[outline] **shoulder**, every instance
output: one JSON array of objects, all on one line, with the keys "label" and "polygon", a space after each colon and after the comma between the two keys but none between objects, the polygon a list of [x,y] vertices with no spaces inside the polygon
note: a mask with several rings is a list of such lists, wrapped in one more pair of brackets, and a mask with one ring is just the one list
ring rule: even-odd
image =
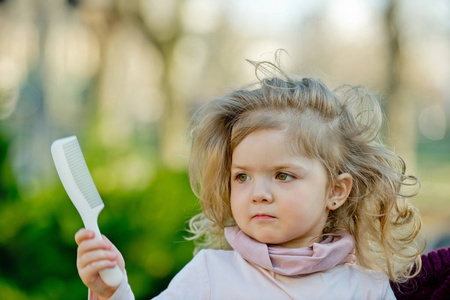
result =
[{"label": "shoulder", "polygon": [[215,266],[228,262],[233,259],[235,255],[235,251],[217,250],[209,249],[205,249],[199,251],[193,258],[180,272],[194,271],[198,271],[202,270],[203,272],[207,271],[210,267]]},{"label": "shoulder", "polygon": [[356,264],[350,264],[346,263],[346,264],[339,265],[325,272],[329,274],[331,279],[332,278],[339,281],[339,289],[340,289],[348,294],[358,295],[356,294],[367,295],[379,295],[375,298],[384,299],[395,299],[390,285],[388,276],[382,272],[365,268]]},{"label": "shoulder", "polygon": [[207,250],[202,250],[196,254],[194,258],[188,263],[185,268],[190,267],[189,265],[195,266],[197,270],[201,268],[203,272],[207,273],[210,279],[216,278],[218,276],[222,277],[226,274],[230,275],[238,272],[245,266],[246,268],[250,266],[236,251],[232,250],[221,250],[205,249]]},{"label": "shoulder", "polygon": [[366,268],[356,264],[345,263],[333,268],[334,270],[347,273],[351,276],[356,276],[364,278],[372,278],[378,280],[388,280],[388,279],[387,275],[382,272]]},{"label": "shoulder", "polygon": [[377,285],[383,285],[389,281],[387,275],[382,272],[365,268],[359,265],[355,264],[345,263],[347,264],[342,264],[335,267],[326,272],[334,275],[338,275],[352,280],[353,282],[358,281],[360,282],[367,281]]},{"label": "shoulder", "polygon": [[208,269],[216,269],[220,265],[229,264],[234,261],[243,260],[235,251],[229,250],[220,250],[206,249],[204,250],[200,250],[186,266],[182,269],[180,273],[184,273],[194,271],[208,271]]},{"label": "shoulder", "polygon": [[167,289],[160,294],[156,299],[210,299],[212,286],[214,279],[213,273],[218,271],[226,274],[227,267],[234,258],[235,256],[234,251],[216,250],[200,250],[194,257],[171,281]]},{"label": "shoulder", "polygon": [[192,261],[196,261],[213,262],[226,260],[227,261],[239,259],[240,255],[238,255],[236,251],[232,250],[221,250],[207,249],[203,249],[205,250],[200,250],[194,257]]}]

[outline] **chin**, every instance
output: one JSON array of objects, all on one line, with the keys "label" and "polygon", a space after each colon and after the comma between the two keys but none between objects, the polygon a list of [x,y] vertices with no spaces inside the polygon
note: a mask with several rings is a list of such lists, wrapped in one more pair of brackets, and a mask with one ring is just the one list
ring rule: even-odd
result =
[{"label": "chin", "polygon": [[271,235],[265,234],[261,234],[263,235],[252,236],[252,238],[261,243],[268,244],[279,244],[280,242],[277,238]]}]

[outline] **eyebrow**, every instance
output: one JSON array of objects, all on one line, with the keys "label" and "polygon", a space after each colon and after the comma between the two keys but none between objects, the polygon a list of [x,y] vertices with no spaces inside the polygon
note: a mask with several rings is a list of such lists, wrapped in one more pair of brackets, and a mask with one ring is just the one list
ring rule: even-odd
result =
[{"label": "eyebrow", "polygon": [[[295,164],[283,164],[271,166],[271,169],[277,170],[282,169],[297,169],[306,170],[306,167],[303,165],[297,164],[293,163]],[[244,165],[236,165],[232,164],[231,167],[231,169],[238,169],[247,170],[252,169],[251,167]]]}]

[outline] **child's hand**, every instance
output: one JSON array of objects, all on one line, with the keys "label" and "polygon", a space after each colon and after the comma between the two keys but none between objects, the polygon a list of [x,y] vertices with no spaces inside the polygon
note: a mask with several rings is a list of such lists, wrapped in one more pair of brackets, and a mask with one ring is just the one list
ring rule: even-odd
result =
[{"label": "child's hand", "polygon": [[99,274],[100,271],[107,268],[111,268],[118,264],[123,273],[125,264],[123,257],[114,245],[103,235],[103,240],[94,239],[95,233],[92,231],[84,229],[80,229],[75,236],[76,243],[78,244],[77,259],[77,266],[78,272],[84,284],[98,295],[99,299],[104,298],[108,298],[113,295],[117,288],[106,285],[101,278]]}]

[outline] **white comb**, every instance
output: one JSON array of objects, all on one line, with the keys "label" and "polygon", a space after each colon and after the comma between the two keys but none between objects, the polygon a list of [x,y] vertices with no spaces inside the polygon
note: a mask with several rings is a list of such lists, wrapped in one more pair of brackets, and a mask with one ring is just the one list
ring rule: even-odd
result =
[{"label": "white comb", "polygon": [[[76,136],[72,136],[54,141],[51,147],[51,151],[55,165],[61,181],[66,191],[79,213],[86,228],[95,232],[95,238],[102,239],[97,222],[98,216],[100,212],[104,207],[103,202],[97,190],[87,166]],[[103,281],[110,286],[118,286],[122,280],[123,274],[117,265],[115,267],[100,271],[100,275]]]}]

